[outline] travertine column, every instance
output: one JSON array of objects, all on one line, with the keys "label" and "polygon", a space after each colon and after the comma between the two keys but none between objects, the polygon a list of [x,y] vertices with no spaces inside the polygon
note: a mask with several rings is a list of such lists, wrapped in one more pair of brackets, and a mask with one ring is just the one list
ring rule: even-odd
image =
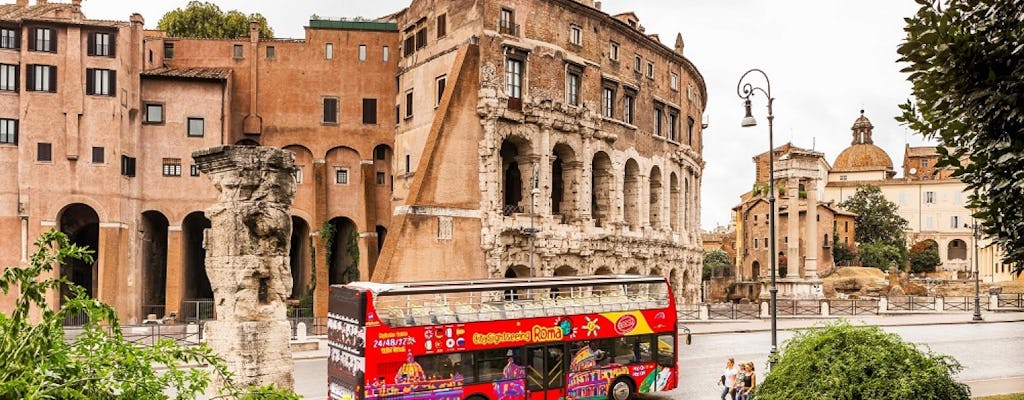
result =
[{"label": "travertine column", "polygon": [[293,386],[293,363],[289,346],[290,332],[285,303],[292,289],[289,258],[291,223],[289,211],[295,193],[294,154],[276,148],[247,146],[221,146],[194,152],[193,157],[203,174],[209,177],[219,192],[218,202],[205,211],[212,226],[205,233],[206,270],[214,292],[217,320],[205,324],[205,338],[212,349],[225,360],[226,365],[235,375],[236,384],[247,386],[261,386],[270,384],[290,390]]},{"label": "travertine column", "polygon": [[807,209],[806,213],[807,217],[807,239],[806,243],[807,247],[804,268],[804,277],[807,279],[818,279],[816,259],[818,252],[821,251],[818,244],[817,199],[817,183],[813,178],[805,185],[807,194]]},{"label": "travertine column", "polygon": [[[796,178],[790,178],[786,181],[787,209],[787,235],[788,239],[787,250],[787,276],[796,277],[800,276],[800,260],[801,260],[799,248],[800,239],[799,196],[799,180]],[[777,227],[780,220],[776,219]]]}]

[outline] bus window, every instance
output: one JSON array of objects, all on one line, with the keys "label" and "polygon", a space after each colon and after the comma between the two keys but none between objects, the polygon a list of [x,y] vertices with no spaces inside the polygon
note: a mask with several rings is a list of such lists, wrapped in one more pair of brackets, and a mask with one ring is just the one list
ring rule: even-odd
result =
[{"label": "bus window", "polygon": [[464,381],[466,371],[464,367],[462,354],[452,353],[454,354],[445,354],[423,357],[418,360],[426,377],[432,377],[442,379],[452,379],[458,382]]},{"label": "bus window", "polygon": [[637,340],[636,345],[636,352],[638,355],[638,362],[651,362],[655,361],[654,356],[652,345],[652,337],[648,336],[641,336],[634,338]]},{"label": "bus window", "polygon": [[657,337],[657,359],[659,365],[668,367],[676,365],[675,344],[674,337],[671,335],[661,335]]},{"label": "bus window", "polygon": [[518,358],[518,353],[508,349],[493,349],[480,351],[474,353],[474,363],[477,373],[471,379],[467,379],[467,382],[490,382],[508,379],[521,379],[524,374],[524,370]]},{"label": "bus window", "polygon": [[654,361],[654,354],[652,353],[651,336],[632,336],[615,339],[613,358],[613,362],[623,364],[650,362]]},{"label": "bus window", "polygon": [[571,360],[571,366],[572,372],[576,372],[588,370],[597,367],[605,366],[611,362],[613,351],[614,340],[592,340],[590,341],[584,341],[572,342],[570,348],[572,357]]}]

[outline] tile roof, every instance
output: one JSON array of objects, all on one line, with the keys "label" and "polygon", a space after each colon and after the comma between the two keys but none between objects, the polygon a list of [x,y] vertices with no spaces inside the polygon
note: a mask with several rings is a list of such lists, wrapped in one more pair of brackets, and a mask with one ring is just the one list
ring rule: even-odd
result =
[{"label": "tile roof", "polygon": [[910,157],[914,157],[933,156],[938,155],[937,147],[933,146],[911,147],[908,146],[906,149],[906,156]]},{"label": "tile roof", "polygon": [[95,20],[86,19],[81,16],[80,10],[76,11],[72,4],[62,3],[49,3],[45,4],[41,4],[22,6],[15,4],[4,4],[0,5],[0,21],[8,21],[19,22],[27,20],[32,21],[40,21],[61,24],[81,25],[105,27],[116,27],[129,24],[123,21]]},{"label": "tile roof", "polygon": [[231,74],[231,69],[225,68],[173,68],[163,67],[144,71],[140,74],[144,77],[154,77],[175,78],[188,79],[211,80],[226,80]]}]

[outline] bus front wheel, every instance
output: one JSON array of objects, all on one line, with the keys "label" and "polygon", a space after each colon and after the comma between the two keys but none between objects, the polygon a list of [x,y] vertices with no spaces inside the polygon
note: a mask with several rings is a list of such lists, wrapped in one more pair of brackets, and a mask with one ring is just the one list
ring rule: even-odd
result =
[{"label": "bus front wheel", "polygon": [[634,390],[633,385],[629,378],[625,377],[620,377],[612,383],[609,389],[608,400],[628,400],[634,398]]},{"label": "bus front wheel", "polygon": [[467,400],[488,400],[487,398],[481,395],[473,395],[469,397],[468,396]]}]

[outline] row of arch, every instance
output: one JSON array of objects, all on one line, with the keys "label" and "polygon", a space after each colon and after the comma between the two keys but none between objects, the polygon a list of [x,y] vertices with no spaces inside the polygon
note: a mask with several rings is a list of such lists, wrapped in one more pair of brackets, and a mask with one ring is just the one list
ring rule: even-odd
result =
[{"label": "row of arch", "polygon": [[[548,200],[550,214],[566,216],[572,218],[592,218],[598,226],[606,222],[622,222],[635,231],[646,224],[654,228],[667,228],[673,231],[682,231],[692,217],[686,214],[696,200],[691,197],[696,193],[689,177],[680,178],[675,171],[668,172],[667,178],[658,165],[653,165],[647,173],[647,183],[645,191],[644,176],[636,159],[628,158],[623,165],[621,185],[616,183],[617,172],[611,158],[607,152],[599,150],[594,153],[590,161],[590,188],[589,215],[582,210],[588,209],[576,195],[582,190],[581,184],[585,179],[584,163],[569,144],[559,143],[553,147],[550,156],[550,176],[541,177],[538,168],[539,157],[533,156],[529,140],[513,136],[503,140],[499,152],[501,160],[501,186],[502,212],[507,215],[517,212],[523,212],[533,205],[529,196],[544,187],[549,187]],[[641,216],[645,192],[648,203],[646,222]],[[616,193],[622,193],[621,203],[617,204]],[[616,216],[615,207],[621,207],[621,216]],[[524,170],[523,166],[532,166],[532,170]],[[664,190],[667,185],[667,198]],[[540,184],[542,179],[547,185]]]},{"label": "row of arch", "polygon": [[[602,275],[613,275],[614,271],[609,266],[601,266],[596,268],[592,271],[581,271],[569,265],[562,265],[553,270],[552,276],[577,276],[581,274]],[[680,294],[684,291],[684,286],[689,282],[690,276],[688,269],[683,271],[682,280],[679,280],[677,269],[673,268],[669,271],[667,278],[669,283],[676,294]],[[507,278],[528,277],[532,275],[528,266],[522,265],[512,265],[505,270],[504,277]],[[666,277],[661,269],[656,267],[651,268],[646,273],[642,273],[638,267],[631,267],[625,271],[625,274],[634,275],[646,275],[651,276]],[[651,294],[663,293],[663,286]]]},{"label": "row of arch", "polygon": [[[205,250],[203,246],[203,231],[212,225],[201,211],[190,212],[181,221],[181,265],[176,268],[168,268],[171,224],[167,217],[159,211],[149,210],[141,214],[139,229],[139,268],[141,287],[139,300],[143,315],[155,314],[161,317],[168,311],[181,309],[179,304],[166,304],[169,277],[175,271],[180,272],[181,288],[180,298],[182,302],[213,299],[213,291],[205,269]],[[88,296],[96,298],[98,290],[98,261],[103,255],[99,246],[100,218],[94,207],[81,203],[66,205],[58,214],[58,229],[68,237],[70,242],[80,246],[86,246],[94,251],[92,264],[77,260],[71,260],[60,266],[59,274],[83,288]],[[335,236],[330,250],[331,258],[327,260],[328,284],[346,283],[360,278],[353,254],[349,249],[352,244],[350,238],[358,238],[358,227],[350,218],[338,216],[328,221]],[[290,270],[293,282],[290,298],[298,300],[309,293],[311,280],[311,225],[302,217],[293,215],[290,243]],[[376,226],[378,252],[387,234],[386,226]],[[69,287],[61,287],[61,299],[70,294]]]}]

